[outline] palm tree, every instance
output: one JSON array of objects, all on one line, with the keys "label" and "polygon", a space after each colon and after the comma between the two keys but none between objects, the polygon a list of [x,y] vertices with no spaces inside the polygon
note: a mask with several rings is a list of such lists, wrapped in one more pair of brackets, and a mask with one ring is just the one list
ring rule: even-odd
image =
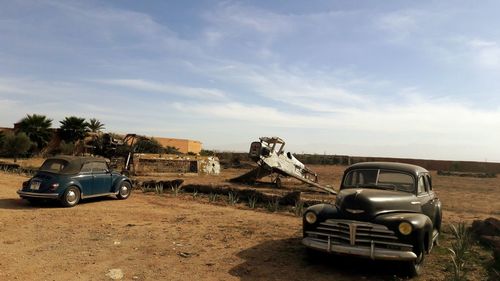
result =
[{"label": "palm tree", "polygon": [[89,121],[88,126],[88,130],[89,128],[90,132],[96,133],[101,131],[101,130],[105,129],[104,124],[102,123],[98,120],[94,118],[91,118]]},{"label": "palm tree", "polygon": [[30,115],[29,114],[19,122],[19,131],[25,133],[32,142],[36,144],[37,149],[40,150],[45,146],[46,146],[52,137],[52,132],[51,128],[52,124],[52,120],[43,115],[34,114]]},{"label": "palm tree", "polygon": [[61,121],[60,133],[61,139],[68,143],[69,142],[73,143],[84,138],[88,131],[88,124],[85,120],[85,118],[81,118],[73,116],[65,117],[65,119]]},{"label": "palm tree", "polygon": [[5,133],[2,131],[0,131],[0,151],[3,147],[3,146],[5,138]]}]

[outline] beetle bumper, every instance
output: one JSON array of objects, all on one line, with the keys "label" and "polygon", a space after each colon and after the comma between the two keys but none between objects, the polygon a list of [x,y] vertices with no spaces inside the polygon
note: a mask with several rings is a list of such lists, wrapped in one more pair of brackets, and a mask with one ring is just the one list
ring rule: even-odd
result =
[{"label": "beetle bumper", "polygon": [[312,249],[325,252],[357,256],[380,260],[392,260],[411,261],[417,258],[416,254],[411,251],[407,251],[395,250],[380,248],[376,248],[373,242],[370,247],[361,246],[357,245],[333,244],[326,241],[309,237],[307,237],[302,240],[302,242],[305,246]]},{"label": "beetle bumper", "polygon": [[59,194],[57,193],[44,193],[28,192],[20,190],[18,190],[17,193],[21,198],[36,198],[51,199],[55,199],[59,198]]}]

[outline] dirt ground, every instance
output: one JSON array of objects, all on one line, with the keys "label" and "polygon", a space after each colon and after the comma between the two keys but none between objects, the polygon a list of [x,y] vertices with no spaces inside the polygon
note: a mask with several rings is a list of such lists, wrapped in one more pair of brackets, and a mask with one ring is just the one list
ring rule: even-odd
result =
[{"label": "dirt ground", "polygon": [[[243,202],[232,207],[221,198],[219,202],[210,203],[207,196],[199,195],[195,197],[189,193],[157,195],[136,190],[128,200],[121,201],[111,198],[86,200],[74,208],[62,208],[55,204],[30,205],[19,198],[15,192],[28,177],[0,172],[0,280],[110,280],[123,274],[122,280],[401,280],[400,264],[330,256],[317,261],[308,259],[301,244],[301,218],[287,211],[272,213],[262,208],[251,210]],[[445,228],[451,223],[500,216],[500,179],[481,179],[438,176],[434,174],[434,187],[443,203]],[[415,280],[444,280],[450,276],[450,260],[448,250],[451,239],[450,230],[445,229],[441,243],[426,259],[423,275]],[[483,266],[491,257],[491,253],[476,245],[472,250],[474,259],[469,266],[469,280],[485,280],[488,276]],[[320,174],[321,182],[337,188],[344,166],[310,166]],[[183,176],[185,183],[222,184],[224,180],[245,171],[237,170],[226,170],[220,177],[206,176]],[[293,187],[301,184],[293,181],[284,181],[284,185]]]}]

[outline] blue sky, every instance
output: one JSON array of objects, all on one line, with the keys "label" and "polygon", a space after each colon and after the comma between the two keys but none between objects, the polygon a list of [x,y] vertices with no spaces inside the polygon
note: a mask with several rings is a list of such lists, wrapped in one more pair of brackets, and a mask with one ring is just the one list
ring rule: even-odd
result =
[{"label": "blue sky", "polygon": [[207,149],[246,151],[250,142],[261,136],[280,136],[288,142],[287,149],[296,152],[485,161],[500,161],[500,33],[499,2],[493,1],[436,1],[117,1],[11,1],[3,0],[0,11],[0,126],[9,126],[31,113],[43,114],[53,119],[56,127],[64,117],[72,115],[102,120],[108,131],[201,140]]}]

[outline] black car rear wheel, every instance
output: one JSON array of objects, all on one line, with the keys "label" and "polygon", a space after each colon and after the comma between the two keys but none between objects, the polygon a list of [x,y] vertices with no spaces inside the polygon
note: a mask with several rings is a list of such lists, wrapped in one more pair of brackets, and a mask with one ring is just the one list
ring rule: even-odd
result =
[{"label": "black car rear wheel", "polygon": [[81,194],[78,188],[74,186],[71,186],[66,190],[61,199],[61,202],[63,206],[68,207],[72,207],[78,204],[79,201],[81,197]]},{"label": "black car rear wheel", "polygon": [[122,200],[126,199],[130,196],[131,192],[131,188],[132,190],[130,183],[125,181],[120,184],[117,195],[117,198]]}]

